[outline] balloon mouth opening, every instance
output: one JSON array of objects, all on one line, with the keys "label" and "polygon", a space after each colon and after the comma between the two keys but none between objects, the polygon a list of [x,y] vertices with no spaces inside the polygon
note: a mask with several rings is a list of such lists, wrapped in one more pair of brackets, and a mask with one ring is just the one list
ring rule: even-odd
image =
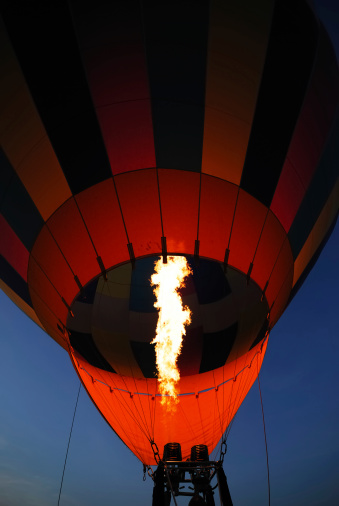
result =
[{"label": "balloon mouth opening", "polygon": [[[155,337],[159,311],[153,306],[156,300],[150,280],[154,270],[154,262],[159,259],[159,255],[147,257],[136,259],[134,269],[130,262],[120,265],[96,277],[82,289],[72,303],[67,319],[67,328],[72,348],[90,364],[101,369],[124,376],[153,379],[157,378],[156,355],[154,345],[150,343]],[[245,274],[230,266],[225,271],[223,263],[201,258],[196,262],[193,256],[185,256],[192,273],[186,280],[186,285],[179,290],[184,306],[188,306],[192,312],[191,323],[186,329],[181,353],[177,360],[181,378],[189,377],[215,370],[243,356],[264,338],[270,323],[268,319],[269,309],[268,302],[261,288]]]}]

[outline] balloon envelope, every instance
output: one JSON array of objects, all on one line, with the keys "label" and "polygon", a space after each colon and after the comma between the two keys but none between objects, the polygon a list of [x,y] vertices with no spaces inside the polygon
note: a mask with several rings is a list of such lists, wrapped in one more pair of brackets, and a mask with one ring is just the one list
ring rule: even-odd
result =
[{"label": "balloon envelope", "polygon": [[[184,460],[194,444],[206,444],[212,452],[257,376],[266,349],[268,334],[302,283],[321,250],[334,225],[338,207],[338,67],[328,36],[306,2],[268,1],[231,3],[211,0],[207,2],[164,3],[125,1],[110,3],[54,2],[4,8],[1,38],[3,68],[1,182],[1,289],[67,351],[88,393],[109,424],[144,464],[155,463],[154,452],[170,441],[180,441]],[[164,411],[157,385],[153,341],[157,316],[153,306],[154,298],[149,281],[155,260],[162,254],[186,255],[194,272],[181,295],[194,314],[178,361],[181,373],[179,403],[174,413]]]}]

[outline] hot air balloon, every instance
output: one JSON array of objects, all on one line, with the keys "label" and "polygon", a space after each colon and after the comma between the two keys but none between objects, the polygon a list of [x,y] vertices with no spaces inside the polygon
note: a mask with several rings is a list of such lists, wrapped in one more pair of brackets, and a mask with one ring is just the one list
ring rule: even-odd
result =
[{"label": "hot air balloon", "polygon": [[[338,211],[337,169],[339,152],[338,131],[339,71],[330,38],[306,1],[225,2],[221,1],[176,2],[124,1],[71,2],[28,2],[3,7],[1,37],[2,59],[1,200],[1,288],[17,305],[67,351],[87,393],[111,427],[145,466],[172,460],[171,451],[178,448],[173,461],[208,461],[260,371],[270,332],[308,274],[333,229]],[[172,414],[164,409],[158,385],[153,341],[158,316],[150,279],[158,257],[185,256],[192,272],[180,294],[193,313],[178,361],[180,378],[177,408]]]}]

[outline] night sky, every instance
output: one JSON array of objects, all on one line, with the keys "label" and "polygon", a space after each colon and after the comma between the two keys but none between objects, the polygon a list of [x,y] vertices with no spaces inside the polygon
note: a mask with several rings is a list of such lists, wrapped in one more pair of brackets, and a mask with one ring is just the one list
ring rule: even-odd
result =
[{"label": "night sky", "polygon": [[[260,377],[264,405],[269,457],[272,506],[334,506],[339,503],[339,366],[339,316],[338,295],[339,269],[339,229],[338,224],[318,262],[293,301],[272,331]],[[0,387],[1,410],[0,425],[0,506],[56,506],[67,445],[79,383],[67,354],[56,343],[31,321],[0,291],[1,350],[0,359],[1,380]],[[74,506],[151,505],[152,484],[150,477],[143,483],[141,464],[112,431],[92,404],[82,388],[69,453],[60,506]],[[257,381],[238,412],[230,433],[224,467],[235,506],[261,506],[268,503],[266,457],[259,392]],[[339,2],[318,0],[317,7],[329,30],[339,53]],[[187,504],[187,500],[177,498],[178,505]]]}]

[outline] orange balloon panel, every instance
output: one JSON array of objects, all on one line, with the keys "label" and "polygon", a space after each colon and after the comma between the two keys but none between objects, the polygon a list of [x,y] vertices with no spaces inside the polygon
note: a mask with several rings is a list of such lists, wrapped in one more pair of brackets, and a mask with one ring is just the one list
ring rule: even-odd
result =
[{"label": "orange balloon panel", "polygon": [[157,253],[161,251],[161,235],[162,235],[158,192],[157,175],[155,169],[150,169],[137,171],[116,176],[115,181],[116,186],[129,239],[133,246],[134,254],[137,256],[149,255],[153,253]]},{"label": "orange balloon panel", "polygon": [[[34,280],[33,288],[40,294],[36,284],[37,278],[37,266],[39,266],[39,272],[38,277],[45,277],[50,282],[45,286],[53,287],[56,292],[61,295],[70,306],[79,289],[74,278],[74,275],[67,260],[66,260],[55,239],[51,234],[48,227],[45,226],[41,231],[31,254],[28,272],[28,276]],[[34,268],[34,274],[32,271]]]},{"label": "orange balloon panel", "polygon": [[267,213],[267,208],[251,196],[240,189],[237,203],[232,230],[229,248],[230,250],[229,263],[243,272],[247,273],[251,263],[253,261],[256,250],[265,221]]},{"label": "orange balloon panel", "polygon": [[159,179],[159,188],[164,234],[167,240],[167,250],[170,252],[177,252],[193,254],[195,241],[197,237],[199,197],[200,174],[193,172],[189,172],[178,170],[159,169],[158,173]]},{"label": "orange balloon panel", "polygon": [[189,377],[188,381],[181,380],[179,401],[174,410],[169,410],[161,404],[161,396],[157,391],[157,379],[137,380],[107,372],[89,365],[81,356],[70,348],[70,354],[74,365],[90,397],[106,420],[125,443],[145,465],[157,464],[150,443],[155,442],[162,458],[163,445],[174,440],[181,443],[183,461],[189,458],[191,447],[196,444],[207,444],[210,454],[215,448],[258,375],[267,346],[267,340],[262,344],[257,345],[242,361],[230,363],[217,371]]},{"label": "orange balloon panel", "polygon": [[98,254],[101,258],[105,267],[108,268],[112,265],[118,264],[126,259],[128,241],[113,179],[108,179],[82,192],[76,196],[76,200],[90,236],[94,243]]},{"label": "orange balloon panel", "polygon": [[73,273],[78,276],[79,280],[83,284],[100,272],[99,266],[96,260],[96,253],[82,217],[74,199],[72,198],[67,201],[48,221],[48,227],[63,255],[65,257]]},{"label": "orange balloon panel", "polygon": [[200,254],[205,257],[214,258],[220,261],[224,261],[225,251],[228,246],[230,237],[232,224],[238,193],[238,187],[220,179],[207,176],[203,174],[201,180],[200,210],[199,217],[199,228]]},{"label": "orange balloon panel", "polygon": [[[266,218],[265,224],[263,228],[254,258],[251,276],[260,287],[264,286],[266,282],[271,281],[270,277],[277,261],[286,236],[283,228],[273,213],[269,212]],[[282,281],[286,275],[286,271],[281,271]],[[293,261],[292,254],[290,257],[291,266]]]},{"label": "orange balloon panel", "polygon": [[113,174],[117,174],[142,168],[155,166],[154,147],[151,112],[150,107],[150,100],[143,100],[139,101],[125,102],[102,107],[98,111],[98,116],[107,148],[107,153],[109,157]]}]

